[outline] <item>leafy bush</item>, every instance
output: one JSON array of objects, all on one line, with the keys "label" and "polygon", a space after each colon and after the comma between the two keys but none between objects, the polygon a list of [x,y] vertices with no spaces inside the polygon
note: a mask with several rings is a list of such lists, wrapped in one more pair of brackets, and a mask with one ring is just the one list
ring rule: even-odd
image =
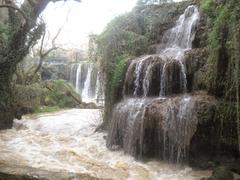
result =
[{"label": "leafy bush", "polygon": [[[235,139],[238,139],[239,151],[240,153],[240,103],[239,94],[240,66],[240,41],[239,43],[240,35],[240,0],[224,0],[219,2],[212,0],[201,0],[201,5],[202,11],[206,13],[208,19],[208,23],[207,25],[209,30],[208,37],[208,51],[209,49],[208,66],[206,76],[206,83],[210,92],[216,95],[222,99],[222,104],[227,104],[227,106],[221,106],[224,108],[220,108],[217,119],[221,122],[232,124],[231,129],[225,128],[221,128],[225,131],[229,131],[235,134]],[[222,136],[227,139],[229,135]]]},{"label": "leafy bush", "polygon": [[57,106],[61,108],[69,107],[70,108],[77,107],[75,106],[79,103],[73,98],[77,98],[79,101],[80,103],[81,99],[78,94],[74,91],[73,87],[65,81],[63,80],[50,80],[48,81],[43,82],[43,86],[48,90],[46,94],[45,93],[44,105],[49,106]]},{"label": "leafy bush", "polygon": [[27,109],[27,112],[32,112],[36,113],[43,112],[51,112],[59,109],[60,108],[73,108],[77,106],[81,102],[81,98],[80,97],[74,90],[72,86],[65,81],[63,80],[49,80],[51,81],[46,81],[29,85],[28,86],[16,85],[15,90],[14,99],[15,99],[14,103],[16,107],[25,109]]},{"label": "leafy bush", "polygon": [[121,97],[122,89],[125,77],[125,75],[129,62],[129,60],[133,58],[134,57],[126,56],[121,56],[117,58],[116,63],[113,69],[112,70],[112,75],[110,81],[109,92],[111,101],[114,103]]}]

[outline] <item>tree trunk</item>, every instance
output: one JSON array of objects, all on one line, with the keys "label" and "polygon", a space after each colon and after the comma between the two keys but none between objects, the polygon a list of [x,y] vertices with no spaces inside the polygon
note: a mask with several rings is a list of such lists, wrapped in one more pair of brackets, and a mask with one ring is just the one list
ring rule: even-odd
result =
[{"label": "tree trunk", "polygon": [[0,130],[10,128],[12,127],[12,123],[15,116],[14,107],[13,109],[12,102],[12,93],[11,82],[13,75],[13,70],[11,66],[7,64],[1,64],[0,69]]}]

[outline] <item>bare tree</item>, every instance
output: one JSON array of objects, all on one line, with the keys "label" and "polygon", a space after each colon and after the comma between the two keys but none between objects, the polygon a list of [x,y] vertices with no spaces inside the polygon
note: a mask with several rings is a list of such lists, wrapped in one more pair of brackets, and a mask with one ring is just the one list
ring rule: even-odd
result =
[{"label": "bare tree", "polygon": [[[16,115],[16,110],[12,102],[12,79],[14,74],[16,70],[17,64],[22,61],[29,51],[30,47],[32,47],[41,36],[44,31],[44,23],[37,21],[40,14],[45,8],[49,2],[56,2],[61,0],[26,0],[18,7],[10,0],[4,0],[4,3],[0,5],[0,9],[4,8],[8,10],[8,14],[9,18],[7,23],[8,31],[6,34],[7,38],[2,41],[5,41],[1,43],[0,52],[0,129],[9,128],[12,126],[12,121]],[[75,1],[81,1],[77,0]]]}]

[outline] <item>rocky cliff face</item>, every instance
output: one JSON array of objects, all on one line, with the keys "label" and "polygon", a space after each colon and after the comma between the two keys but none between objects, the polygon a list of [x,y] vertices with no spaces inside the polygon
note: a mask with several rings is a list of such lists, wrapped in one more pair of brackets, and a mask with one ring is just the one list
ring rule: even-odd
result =
[{"label": "rocky cliff face", "polygon": [[[187,158],[191,158],[195,155],[196,151],[195,147],[202,141],[202,136],[197,135],[193,138],[198,129],[202,124],[212,122],[216,106],[216,101],[213,97],[209,96],[202,92],[198,92],[192,96],[189,95],[185,95],[168,98],[133,98],[124,100],[115,107],[113,115],[113,123],[111,127],[108,142],[108,146],[110,149],[115,147],[118,145],[123,148],[125,152],[141,159],[148,157],[149,158],[157,158],[171,162],[180,163],[184,162]],[[208,152],[214,153],[210,147],[208,146],[209,150]],[[204,140],[207,142],[211,145],[210,140],[206,139]]]},{"label": "rocky cliff face", "polygon": [[[204,158],[204,161],[215,161],[219,156],[219,151],[224,157],[227,153],[234,157],[237,149],[235,145],[221,145],[219,133],[222,127],[219,121],[219,103],[214,97],[215,93],[210,92],[206,82],[207,69],[209,68],[208,30],[207,29],[207,16],[200,10],[200,18],[195,26],[191,23],[191,45],[184,46],[184,36],[181,32],[181,25],[182,20],[180,15],[184,12],[184,16],[187,20],[192,14],[193,10],[186,13],[186,10],[193,4],[199,5],[199,3],[189,1],[175,4],[167,4],[160,6],[137,7],[134,11],[140,14],[138,21],[144,27],[142,32],[147,37],[149,45],[146,52],[151,55],[144,55],[130,61],[129,65],[127,69],[121,93],[123,97],[121,102],[116,104],[110,116],[110,127],[108,141],[108,148],[113,149],[119,146],[126,152],[138,158],[153,157],[177,163],[188,160],[192,165]],[[175,50],[180,51],[175,47],[180,47],[184,49],[183,54],[179,53],[176,54]],[[199,92],[199,90],[207,90],[204,92]],[[177,31],[176,36],[173,31]]]}]

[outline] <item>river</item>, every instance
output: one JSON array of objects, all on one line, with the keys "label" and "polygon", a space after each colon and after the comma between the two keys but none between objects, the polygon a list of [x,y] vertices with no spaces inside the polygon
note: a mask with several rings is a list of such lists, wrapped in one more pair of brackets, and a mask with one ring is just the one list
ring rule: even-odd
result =
[{"label": "river", "polygon": [[210,176],[210,171],[204,171],[194,170],[189,167],[180,167],[166,163],[160,162],[153,160],[146,162],[140,162],[135,160],[131,156],[124,154],[122,150],[111,151],[106,148],[106,132],[95,132],[95,130],[102,122],[101,114],[100,110],[94,109],[71,109],[53,113],[44,114],[36,116],[26,116],[21,120],[15,120],[13,129],[0,131],[0,164],[6,164],[30,167],[45,170],[57,172],[86,173],[99,178],[114,179],[149,180],[188,180],[199,179],[202,177]]}]

